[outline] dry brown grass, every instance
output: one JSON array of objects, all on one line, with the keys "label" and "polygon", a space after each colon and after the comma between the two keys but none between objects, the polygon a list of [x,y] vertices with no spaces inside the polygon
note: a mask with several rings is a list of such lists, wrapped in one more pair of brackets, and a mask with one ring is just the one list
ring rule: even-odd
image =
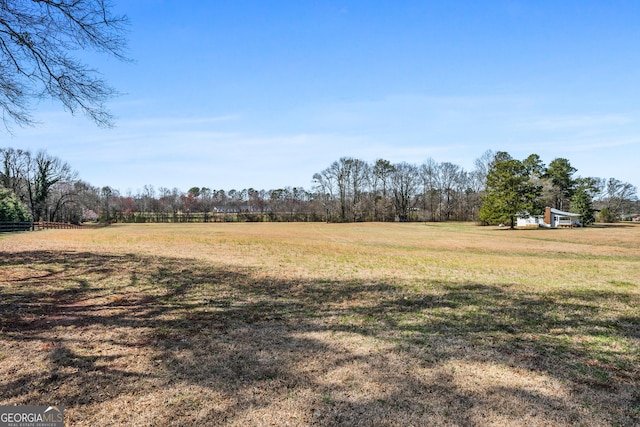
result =
[{"label": "dry brown grass", "polygon": [[91,230],[56,230],[0,236],[0,405],[63,404],[68,425],[529,425],[637,425],[640,421],[640,227],[626,226],[568,230],[501,230],[464,224],[197,224],[189,225],[123,225]]}]

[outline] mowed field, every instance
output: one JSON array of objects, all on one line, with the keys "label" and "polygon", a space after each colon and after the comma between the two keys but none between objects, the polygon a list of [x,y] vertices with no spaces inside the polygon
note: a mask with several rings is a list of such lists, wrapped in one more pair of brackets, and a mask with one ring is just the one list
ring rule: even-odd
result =
[{"label": "mowed field", "polygon": [[0,235],[0,405],[63,405],[68,426],[120,425],[137,426],[181,425],[294,426],[314,425],[385,426],[466,425],[587,426],[640,424],[640,226],[628,225],[560,230],[508,230],[464,224],[399,224],[245,223],[235,224],[118,225],[86,230],[56,230]]}]

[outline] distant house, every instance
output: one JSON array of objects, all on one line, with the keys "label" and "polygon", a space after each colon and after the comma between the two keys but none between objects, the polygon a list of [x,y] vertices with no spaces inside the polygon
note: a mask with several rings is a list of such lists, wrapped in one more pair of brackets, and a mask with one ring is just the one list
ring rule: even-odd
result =
[{"label": "distant house", "polygon": [[522,215],[517,218],[517,227],[542,227],[551,228],[566,227],[583,226],[580,222],[580,214],[561,211],[557,209],[546,207],[544,215],[533,216],[528,213]]}]

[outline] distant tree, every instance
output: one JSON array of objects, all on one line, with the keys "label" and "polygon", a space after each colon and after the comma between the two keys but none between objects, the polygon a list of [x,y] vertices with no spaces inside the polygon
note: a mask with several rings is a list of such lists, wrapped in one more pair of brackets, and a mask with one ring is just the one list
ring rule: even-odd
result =
[{"label": "distant tree", "polygon": [[270,217],[272,221],[276,221],[280,218],[280,214],[284,211],[283,207],[285,199],[285,193],[286,193],[284,189],[273,189],[269,193]]},{"label": "distant tree", "polygon": [[[86,195],[94,191],[88,184],[80,182],[69,164],[43,150],[33,155],[28,151],[9,148],[0,148],[0,184],[11,190],[29,210],[34,220],[69,221],[79,222],[82,215],[82,208],[92,204],[86,199],[77,197],[82,193]],[[97,208],[99,204],[93,203],[92,207]]]},{"label": "distant tree", "polygon": [[468,220],[479,220],[479,211],[482,205],[482,200],[486,187],[486,179],[490,166],[496,154],[491,150],[487,150],[478,158],[474,162],[474,169],[469,173],[468,180],[468,188],[466,193],[467,205],[470,214]]},{"label": "distant tree", "polygon": [[561,210],[565,210],[567,209],[575,188],[575,181],[573,178],[573,174],[577,171],[570,163],[568,159],[562,158],[556,158],[550,162],[547,168],[545,176],[551,183],[551,195],[554,207]]},{"label": "distant tree", "polygon": [[253,188],[249,188],[247,191],[248,203],[252,211],[257,212],[264,213],[266,206],[266,202],[264,198],[265,194],[264,192],[261,192]]},{"label": "distant tree", "polygon": [[429,158],[419,167],[419,174],[422,186],[422,192],[421,196],[423,213],[425,220],[436,221],[436,214],[442,197],[440,181],[440,166],[433,158]]},{"label": "distant tree", "polygon": [[31,176],[27,183],[27,190],[32,216],[35,221],[39,221],[52,218],[47,218],[47,210],[51,207],[50,198],[56,186],[65,186],[66,191],[73,189],[69,184],[77,180],[77,173],[72,170],[69,164],[56,157],[48,154],[43,150],[38,152],[34,158],[30,170]]},{"label": "distant tree", "polygon": [[333,221],[333,215],[335,208],[336,201],[335,194],[335,186],[334,177],[329,168],[327,168],[321,172],[313,174],[313,190],[315,193],[315,199],[317,203],[322,206],[323,213],[325,221],[329,222]]},{"label": "distant tree", "polygon": [[227,211],[237,213],[241,212],[246,209],[247,192],[246,189],[240,190],[231,189],[227,193],[227,204],[226,202]]},{"label": "distant tree", "polygon": [[351,216],[350,220],[355,221],[360,221],[364,219],[365,215],[365,209],[366,203],[365,194],[368,187],[371,169],[368,163],[360,159],[352,159],[350,167],[350,183],[351,203],[350,212],[351,210]]},{"label": "distant tree", "polygon": [[390,206],[388,194],[390,186],[390,180],[395,168],[388,160],[382,159],[377,159],[372,168],[371,175],[372,191],[374,200],[373,201],[374,210],[373,217],[376,220],[380,220],[385,221],[390,219]]},{"label": "distant tree", "polygon": [[409,220],[409,212],[413,205],[413,201],[417,192],[419,184],[418,166],[404,162],[402,162],[394,165],[394,170],[391,177],[394,204],[397,216],[400,221],[405,221]]},{"label": "distant tree", "polygon": [[330,166],[330,171],[334,174],[335,180],[338,190],[339,209],[341,222],[347,222],[351,220],[351,208],[353,201],[353,195],[351,191],[351,179],[353,158],[349,157],[342,157]]},{"label": "distant tree", "polygon": [[486,185],[486,178],[488,174],[496,154],[491,150],[486,150],[479,158],[475,159],[474,164],[475,167],[474,170],[477,180],[482,183],[484,188]]},{"label": "distant tree", "polygon": [[305,199],[306,193],[303,188],[299,187],[285,187],[285,191],[284,195],[286,208],[288,214],[287,221],[295,221],[297,217],[295,216],[304,211],[303,203]]},{"label": "distant tree", "polygon": [[82,220],[84,222],[94,222],[98,220],[99,216],[96,212],[90,209],[88,209],[83,211]]},{"label": "distant tree", "polygon": [[600,179],[590,177],[584,178],[580,177],[575,180],[576,187],[571,199],[570,212],[581,214],[581,220],[582,224],[587,225],[592,224],[595,220],[594,198],[600,190]]},{"label": "distant tree", "polygon": [[201,201],[200,197],[202,193],[200,187],[191,187],[188,191],[186,195],[181,196],[182,205],[185,211],[186,216],[186,220],[188,223],[191,219],[191,214],[199,212],[202,210]]},{"label": "distant tree", "polygon": [[49,193],[47,204],[47,220],[52,221],[57,221],[80,224],[82,216],[82,207],[77,203],[78,193],[77,181],[65,181],[54,186]]},{"label": "distant tree", "polygon": [[[75,199],[81,213],[80,217],[82,221],[86,220],[90,221],[94,221],[98,219],[99,215],[98,213],[101,209],[100,188],[95,187],[84,181],[79,181],[75,183],[77,195]],[[94,214],[90,214],[85,215],[85,213],[90,211],[97,215],[97,218],[92,218]]]},{"label": "distant tree", "polygon": [[191,187],[186,194],[192,198],[196,198],[200,197],[201,191],[200,187]]},{"label": "distant tree", "polygon": [[158,204],[158,213],[157,217],[159,218],[161,222],[170,222],[170,213],[172,215],[174,202],[171,189],[164,187],[159,187],[158,190],[159,197]]},{"label": "distant tree", "polygon": [[[553,185],[551,181],[547,179],[547,169],[544,163],[538,154],[531,154],[522,162],[527,174],[528,174],[530,182],[540,187],[542,192],[547,188],[549,194],[555,193],[552,191]],[[551,205],[541,197],[535,199],[533,204],[532,211],[537,212],[543,211],[545,207]],[[554,202],[553,201],[555,207],[555,200]]]},{"label": "distant tree", "polygon": [[338,161],[334,161],[330,166],[319,174],[314,175],[314,181],[317,187],[322,187],[338,205],[338,212],[339,216],[338,221],[343,222],[348,222],[353,220],[353,208],[354,202],[357,196],[354,192],[354,182],[356,187],[360,181],[357,172],[356,159],[349,157],[342,157]]},{"label": "distant tree", "polygon": [[616,220],[620,219],[625,212],[628,212],[638,199],[636,187],[627,182],[624,182],[614,178],[610,178],[606,182],[601,201],[609,212],[611,216],[611,218]]},{"label": "distant tree", "polygon": [[171,189],[166,201],[172,215],[172,222],[178,222],[179,218],[178,214],[182,207],[183,206],[181,198],[182,192],[176,187]]},{"label": "distant tree", "polygon": [[139,210],[145,213],[151,212],[158,213],[159,209],[160,210],[159,206],[154,206],[156,199],[156,194],[155,188],[151,185],[144,185],[142,192],[137,198],[139,201]]},{"label": "distant tree", "polygon": [[101,221],[108,223],[112,220],[112,208],[114,195],[114,191],[110,186],[105,186],[101,188],[102,210],[102,214]]},{"label": "distant tree", "polygon": [[214,206],[215,210],[222,211],[226,210],[226,206],[228,198],[226,193],[225,190],[221,189],[219,190],[212,190],[212,203]]},{"label": "distant tree", "polygon": [[200,196],[201,202],[200,204],[201,210],[204,214],[203,218],[204,222],[209,222],[210,218],[210,213],[212,209],[213,205],[213,197],[212,190],[207,187],[202,187],[200,190]]},{"label": "distant tree", "polygon": [[616,218],[608,208],[605,208],[601,209],[598,216],[600,221],[603,222],[607,223],[611,223],[616,221]]},{"label": "distant tree", "polygon": [[13,222],[28,221],[30,220],[30,216],[25,206],[14,193],[0,185],[0,221],[9,221]]},{"label": "distant tree", "polygon": [[538,154],[531,154],[524,160],[522,162],[529,176],[536,179],[544,176],[546,172],[545,166]]},{"label": "distant tree", "polygon": [[108,0],[14,0],[0,2],[0,107],[5,126],[8,130],[9,120],[20,125],[34,125],[30,112],[31,103],[46,97],[59,101],[71,113],[81,111],[100,126],[110,126],[112,118],[103,103],[116,93],[106,82],[97,76],[97,72],[73,57],[72,53],[90,49],[125,61],[125,51],[124,28],[127,21],[126,17],[113,15]]},{"label": "distant tree", "polygon": [[497,152],[488,172],[487,177],[487,186],[480,211],[480,220],[488,224],[509,223],[511,228],[515,228],[515,219],[518,214],[532,210],[535,205],[535,201],[540,195],[541,187],[530,180],[530,175],[527,166],[522,162],[512,158],[507,152]]},{"label": "distant tree", "polygon": [[23,203],[28,202],[26,188],[28,181],[31,164],[31,152],[18,149],[8,148],[0,148],[0,160],[1,164],[0,177],[0,184],[14,193]]},{"label": "distant tree", "polygon": [[443,162],[439,167],[442,196],[441,210],[440,208],[441,219],[447,221],[452,219],[452,215],[457,201],[458,192],[460,184],[463,182],[465,173],[460,166],[447,162]]}]

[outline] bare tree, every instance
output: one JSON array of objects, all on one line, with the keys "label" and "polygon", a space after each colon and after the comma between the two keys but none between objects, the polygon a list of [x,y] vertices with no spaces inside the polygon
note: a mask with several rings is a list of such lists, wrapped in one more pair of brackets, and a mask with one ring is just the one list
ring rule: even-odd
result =
[{"label": "bare tree", "polygon": [[617,219],[621,218],[625,212],[638,200],[636,187],[629,183],[618,180],[614,178],[611,178],[606,181],[602,201],[611,214]]},{"label": "bare tree", "polygon": [[27,187],[29,172],[29,167],[31,163],[31,153],[20,149],[6,148],[0,148],[0,160],[1,164],[0,177],[0,183],[6,188],[12,191],[24,203],[28,203],[27,194]]},{"label": "bare tree", "polygon": [[363,196],[367,190],[371,169],[368,163],[359,159],[352,159],[350,170],[351,170],[350,179],[352,199],[352,205],[351,212],[353,221],[358,221],[363,219],[365,215],[364,211],[364,207],[366,204]]},{"label": "bare tree", "polygon": [[319,174],[314,175],[314,180],[317,186],[321,186],[327,193],[331,195],[331,199],[335,200],[337,194],[337,202],[339,209],[339,221],[344,222],[349,221],[351,217],[350,213],[353,197],[351,190],[351,176],[352,172],[351,167],[354,159],[343,157],[338,160],[333,162],[330,166]]},{"label": "bare tree", "polygon": [[486,186],[486,179],[489,172],[496,153],[491,150],[486,150],[479,158],[475,159],[474,164],[475,167],[474,172],[475,179],[477,180],[480,185],[483,191]]},{"label": "bare tree", "polygon": [[460,166],[447,162],[441,163],[439,170],[440,172],[440,179],[443,198],[440,211],[441,219],[448,220],[452,219],[452,213],[456,200],[456,187],[460,184],[464,173],[460,167]]},{"label": "bare tree", "polygon": [[[28,196],[32,212],[32,216],[35,221],[40,221],[48,217],[49,199],[55,187],[73,182],[77,180],[77,173],[71,169],[69,164],[54,156],[49,155],[44,151],[39,151],[33,159],[30,169],[33,178],[28,181]],[[73,188],[67,186],[64,188]]]},{"label": "bare tree", "polygon": [[[435,162],[432,158],[428,158],[420,167],[419,172],[422,185],[422,205],[425,219],[432,221],[436,220],[435,214],[441,199],[440,182],[440,165]],[[427,218],[427,212],[429,212],[429,216]]]},{"label": "bare tree", "polygon": [[211,189],[207,187],[201,187],[201,202],[202,212],[204,213],[203,222],[209,222],[210,218],[210,213],[213,207],[213,193]]},{"label": "bare tree", "polygon": [[396,212],[400,221],[405,221],[409,220],[409,213],[412,207],[412,203],[417,192],[419,185],[418,167],[412,164],[402,162],[395,165],[391,180],[393,187],[393,195]]},{"label": "bare tree", "polygon": [[[19,198],[21,202],[28,206],[35,221],[46,220],[68,220],[72,217],[75,222],[81,215],[67,215],[72,211],[81,211],[81,207],[76,197],[78,193],[76,185],[78,180],[77,174],[68,163],[41,150],[34,156],[28,151],[10,148],[0,148],[0,185],[9,189]],[[61,215],[64,206],[66,213]],[[79,205],[72,207],[73,203]]]},{"label": "bare tree", "polygon": [[388,195],[388,191],[391,185],[390,184],[391,177],[394,171],[394,166],[387,160],[381,159],[377,159],[372,168],[371,174],[372,190],[374,198],[374,211],[373,218],[376,220],[380,220],[385,221],[389,219],[390,205]]},{"label": "bare tree", "polygon": [[340,210],[340,219],[343,223],[349,221],[350,217],[350,208],[352,200],[352,195],[350,191],[351,169],[353,158],[343,157],[332,164],[329,168],[334,175],[338,190]]},{"label": "bare tree", "polygon": [[325,217],[325,221],[329,222],[332,221],[332,217],[335,200],[335,178],[329,167],[321,172],[313,175],[314,190],[316,194],[316,201],[320,203],[323,207]]},{"label": "bare tree", "polygon": [[489,172],[496,153],[491,150],[486,150],[481,156],[474,161],[474,170],[469,173],[469,187],[470,191],[467,195],[467,199],[470,204],[468,207],[470,212],[470,219],[477,220],[482,203],[482,198],[484,197],[487,184],[487,176]]},{"label": "bare tree", "polygon": [[75,51],[90,49],[123,60],[127,60],[124,54],[125,48],[124,29],[128,19],[124,16],[112,15],[109,0],[0,0],[0,106],[5,127],[9,130],[9,121],[22,125],[31,125],[35,123],[30,113],[32,101],[44,98],[50,98],[61,102],[65,109],[74,114],[79,110],[100,126],[111,126],[113,116],[105,109],[104,102],[115,94],[115,90],[97,75],[96,71],[71,55]]}]

